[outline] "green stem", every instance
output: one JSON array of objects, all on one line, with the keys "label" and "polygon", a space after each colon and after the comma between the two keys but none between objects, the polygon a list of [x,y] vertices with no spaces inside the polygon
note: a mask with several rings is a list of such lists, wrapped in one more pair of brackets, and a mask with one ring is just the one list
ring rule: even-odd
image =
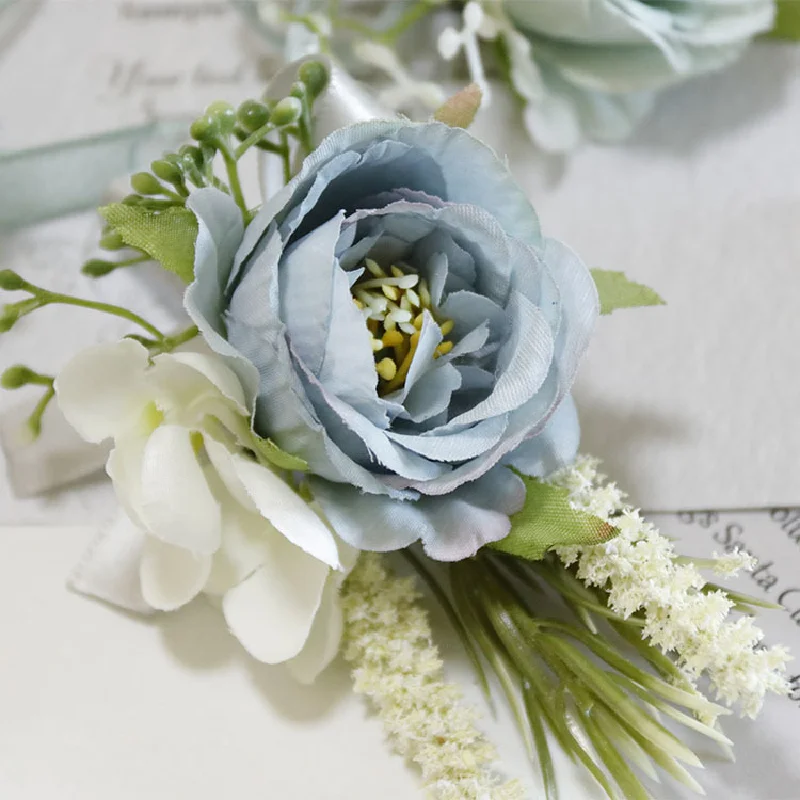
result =
[{"label": "green stem", "polygon": [[43,416],[49,404],[55,395],[52,379],[50,379],[50,384],[47,390],[35,407],[34,410],[28,419],[27,424],[34,438],[38,438],[41,433],[42,423]]},{"label": "green stem", "polygon": [[225,166],[229,184],[233,198],[246,219],[248,212],[241,185],[236,158],[226,144],[220,147],[220,153],[223,159]]},{"label": "green stem", "polygon": [[380,38],[385,44],[393,44],[396,39],[409,28],[424,18],[434,10],[434,4],[426,0],[420,0],[415,5],[410,7],[400,18],[394,25],[381,33]]},{"label": "green stem", "polygon": [[343,17],[331,14],[330,18],[333,26],[356,33],[371,40],[391,46],[399,36],[434,10],[434,5],[427,0],[420,0],[412,6],[390,27],[381,31],[376,30],[368,25],[350,17]]},{"label": "green stem", "polygon": [[118,268],[133,266],[144,262],[153,260],[152,257],[147,254],[142,254],[142,255],[119,261],[115,262],[115,269]]},{"label": "green stem", "polygon": [[263,126],[252,133],[238,145],[234,151],[233,155],[236,160],[242,157],[249,148],[259,143],[267,134],[273,130],[275,126],[268,122]]},{"label": "green stem", "polygon": [[283,176],[285,185],[291,180],[292,174],[291,167],[290,152],[288,140],[288,136],[285,132],[281,132],[280,136],[281,138],[281,142],[283,166]]},{"label": "green stem", "polygon": [[137,314],[125,308],[116,305],[93,301],[52,292],[35,287],[30,288],[36,288],[35,294],[39,297],[41,305],[57,304],[68,305],[90,309],[125,319],[138,325],[159,341],[164,340],[165,336],[160,330]]},{"label": "green stem", "polygon": [[195,324],[178,333],[166,338],[162,341],[155,344],[159,353],[165,353],[176,349],[180,346],[193,339],[199,335],[199,330]]},{"label": "green stem", "polygon": [[258,142],[255,146],[261,149],[276,155],[283,156],[285,150],[278,144],[274,143],[267,140],[263,140]]},{"label": "green stem", "polygon": [[174,205],[177,204],[181,205],[185,205],[186,197],[189,195],[183,196],[174,191],[164,188],[162,191],[162,195],[166,197],[170,198],[170,205]]}]

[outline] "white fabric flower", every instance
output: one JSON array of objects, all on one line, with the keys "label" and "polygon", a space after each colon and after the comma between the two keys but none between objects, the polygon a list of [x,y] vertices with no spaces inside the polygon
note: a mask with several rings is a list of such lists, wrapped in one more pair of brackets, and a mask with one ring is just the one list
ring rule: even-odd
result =
[{"label": "white fabric flower", "polygon": [[101,537],[78,568],[73,583],[80,590],[134,610],[175,610],[202,592],[219,598],[229,629],[255,658],[268,663],[287,662],[300,680],[312,680],[337,652],[341,628],[337,589],[354,560],[355,551],[337,541],[321,515],[277,473],[257,460],[243,388],[235,375],[216,355],[189,351],[150,358],[146,349],[133,340],[87,348],[70,362],[56,379],[57,398],[67,420],[90,442],[114,441],[107,467],[124,513]]}]

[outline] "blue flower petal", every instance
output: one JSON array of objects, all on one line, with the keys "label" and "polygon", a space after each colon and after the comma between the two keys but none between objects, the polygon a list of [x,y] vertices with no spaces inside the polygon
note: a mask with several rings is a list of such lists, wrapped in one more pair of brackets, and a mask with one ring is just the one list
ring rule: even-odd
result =
[{"label": "blue flower petal", "polygon": [[280,268],[280,318],[284,320],[294,349],[313,373],[319,375],[326,352],[326,341],[328,337],[335,306],[334,293],[334,274],[337,269],[335,262],[334,250],[339,238],[344,214],[340,214],[296,243],[285,253]]},{"label": "blue flower petal", "polygon": [[454,421],[462,423],[477,422],[485,418],[513,411],[526,402],[538,391],[547,376],[553,356],[554,345],[551,331],[541,311],[519,292],[513,291],[508,311],[512,334],[499,350],[495,384],[491,394],[472,409],[458,416]]},{"label": "blue flower petal", "polygon": [[195,245],[194,274],[195,278],[184,294],[184,305],[187,312],[210,347],[224,358],[242,382],[249,405],[253,407],[259,384],[258,375],[253,365],[228,343],[223,318],[225,304],[224,291],[235,254],[241,240],[244,228],[241,211],[230,196],[216,189],[206,188],[192,192],[185,205],[197,215],[198,233]]},{"label": "blue flower petal", "polygon": [[546,477],[557,470],[573,463],[577,455],[580,441],[580,428],[577,411],[572,395],[568,394],[561,402],[556,411],[549,420],[541,433],[526,440],[504,458],[503,463],[511,466],[529,477]]},{"label": "blue flower petal", "polygon": [[460,431],[458,435],[452,435],[448,426],[414,435],[387,431],[386,435],[394,441],[413,452],[418,453],[434,461],[451,462],[462,462],[480,455],[493,448],[500,440],[509,424],[506,414],[485,419]]},{"label": "blue flower petal", "polygon": [[524,503],[525,491],[523,482],[506,468],[500,467],[471,484],[467,484],[446,497],[422,497],[417,500],[399,501],[390,498],[360,493],[354,488],[312,478],[311,487],[314,495],[337,534],[346,542],[359,549],[382,551],[401,549],[420,539],[428,555],[436,560],[455,561],[472,556],[484,545],[504,538],[510,530],[509,516],[519,511]]},{"label": "blue flower petal", "polygon": [[403,404],[404,408],[401,416],[405,417],[416,423],[424,422],[434,416],[446,411],[450,404],[453,392],[461,388],[462,382],[461,372],[450,364],[442,364],[424,374],[408,393]]}]

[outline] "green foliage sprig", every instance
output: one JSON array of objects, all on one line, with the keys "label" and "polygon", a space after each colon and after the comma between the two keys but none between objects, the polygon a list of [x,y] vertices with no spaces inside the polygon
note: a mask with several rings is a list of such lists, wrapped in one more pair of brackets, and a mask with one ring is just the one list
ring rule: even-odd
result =
[{"label": "green foliage sprig", "polygon": [[730,711],[702,697],[672,660],[642,639],[643,620],[636,614],[626,619],[609,608],[605,591],[589,588],[554,556],[532,562],[484,549],[475,558],[450,564],[446,578],[432,574],[411,552],[406,553],[444,609],[464,645],[490,703],[491,694],[486,665],[494,673],[528,747],[530,757],[538,761],[548,800],[559,797],[549,740],[554,740],[573,761],[584,766],[612,800],[647,800],[651,796],[638,773],[657,780],[657,767],[697,792],[703,791],[684,766],[702,766],[696,755],[660,722],[661,715],[705,736],[727,749],[731,743],[711,721]]},{"label": "green foliage sprig", "polygon": [[[238,167],[240,159],[254,147],[282,158],[285,181],[291,179],[293,155],[307,156],[313,149],[313,103],[326,87],[329,75],[321,62],[309,61],[302,64],[287,96],[278,100],[246,100],[236,108],[224,102],[212,103],[191,125],[189,133],[194,141],[150,163],[150,170],[136,173],[130,179],[132,191],[122,202],[103,207],[100,212],[106,222],[99,243],[100,248],[120,258],[91,258],[82,265],[82,273],[93,278],[104,277],[118,270],[154,260],[188,284],[193,278],[194,250],[198,228],[196,216],[185,206],[193,188],[213,187],[230,194],[241,211],[245,226],[257,212],[246,205]],[[41,308],[58,304],[82,307],[128,320],[143,332],[128,335],[146,346],[152,355],[171,351],[199,334],[195,325],[168,336],[140,315],[124,307],[64,294],[31,284],[13,270],[0,270],[0,291],[26,293],[28,297],[0,308],[0,334],[10,331],[21,319]],[[15,365],[0,376],[0,388],[18,389],[31,385],[46,386],[46,391],[27,422],[33,439],[40,435],[43,414],[54,396],[53,379],[24,365]],[[220,161],[224,167],[224,178],[214,171]],[[301,470],[303,463],[295,459],[288,466]],[[264,456],[280,457],[269,451]]]},{"label": "green foliage sprig", "polygon": [[[184,206],[193,188],[213,187],[232,196],[241,212],[246,226],[258,210],[249,208],[245,199],[239,169],[239,161],[253,148],[277,155],[282,160],[284,180],[290,180],[293,154],[308,155],[313,148],[313,103],[327,85],[327,71],[320,62],[309,61],[302,64],[287,96],[278,100],[245,100],[236,108],[225,102],[213,102],[190,126],[189,133],[194,141],[152,162],[149,171],[138,172],[131,177],[132,192],[121,202],[104,207],[100,212],[108,223],[100,242],[102,248],[114,252],[126,249],[130,255],[120,260],[91,259],[84,264],[83,273],[95,277],[102,277],[121,267],[131,266],[147,260],[155,260],[188,283],[193,279],[192,268],[197,226],[195,216]],[[220,162],[224,168],[224,177],[217,174],[216,167]]]}]

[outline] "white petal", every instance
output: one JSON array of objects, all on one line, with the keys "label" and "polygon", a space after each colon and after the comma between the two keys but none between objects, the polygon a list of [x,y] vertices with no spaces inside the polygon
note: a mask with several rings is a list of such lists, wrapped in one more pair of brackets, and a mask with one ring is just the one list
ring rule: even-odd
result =
[{"label": "white petal", "polygon": [[182,367],[192,370],[207,387],[206,392],[215,390],[233,403],[241,414],[247,414],[247,406],[243,387],[237,376],[219,357],[195,352],[166,353],[155,358],[154,363],[163,370],[168,381],[172,376],[172,382],[180,382],[181,376],[186,374]]},{"label": "white petal", "polygon": [[100,532],[89,547],[68,580],[68,585],[75,590],[132,611],[150,614],[153,610],[143,597],[140,580],[140,567],[146,535],[140,528],[133,524],[125,513],[120,513],[107,528]]},{"label": "white petal", "polygon": [[141,514],[142,502],[142,466],[144,450],[147,440],[130,433],[119,438],[107,461],[106,470],[113,483],[116,496],[121,505],[134,524],[145,530],[147,528]]},{"label": "white petal", "polygon": [[87,441],[98,442],[134,425],[149,399],[145,379],[148,362],[148,351],[140,344],[132,340],[124,340],[114,343],[100,345],[88,348],[77,355],[62,369],[55,382],[55,387],[59,404],[67,420]]},{"label": "white petal", "polygon": [[175,610],[192,600],[203,588],[208,578],[211,567],[211,557],[207,555],[195,554],[183,548],[170,545],[148,536],[143,549],[140,573],[142,594],[146,602],[154,608],[165,611]]},{"label": "white petal", "polygon": [[150,437],[144,449],[142,465],[141,517],[148,532],[164,542],[202,554],[211,554],[219,548],[221,537],[221,513],[219,504],[213,495],[194,451],[190,431],[176,426],[162,425]]},{"label": "white petal", "polygon": [[282,538],[281,534],[266,520],[256,513],[249,513],[229,497],[222,502],[222,543],[219,550],[213,555],[211,574],[205,588],[206,592],[219,595],[224,594],[247,578],[270,558],[272,551],[270,545],[274,538]]},{"label": "white petal", "polygon": [[280,663],[296,656],[305,645],[321,601],[329,570],[327,566],[279,536],[270,539],[270,556],[262,566],[240,584],[225,594],[223,601],[223,611],[230,630],[254,658],[267,663]]},{"label": "white petal", "polygon": [[247,492],[262,515],[267,519],[291,542],[315,558],[334,568],[339,569],[339,560],[335,537],[331,531],[302,498],[278,476],[268,468],[240,456],[234,456],[235,469]]},{"label": "white petal", "polygon": [[327,580],[323,593],[322,599],[308,638],[301,652],[286,663],[286,667],[296,680],[304,684],[312,684],[321,672],[328,666],[338,653],[343,629],[343,619],[338,596],[338,582],[332,577]]},{"label": "white petal", "polygon": [[212,466],[226,489],[237,503],[238,502],[246,511],[257,512],[257,508],[246,491],[235,467],[235,456],[225,445],[219,442],[207,433],[204,437],[204,446]]}]

